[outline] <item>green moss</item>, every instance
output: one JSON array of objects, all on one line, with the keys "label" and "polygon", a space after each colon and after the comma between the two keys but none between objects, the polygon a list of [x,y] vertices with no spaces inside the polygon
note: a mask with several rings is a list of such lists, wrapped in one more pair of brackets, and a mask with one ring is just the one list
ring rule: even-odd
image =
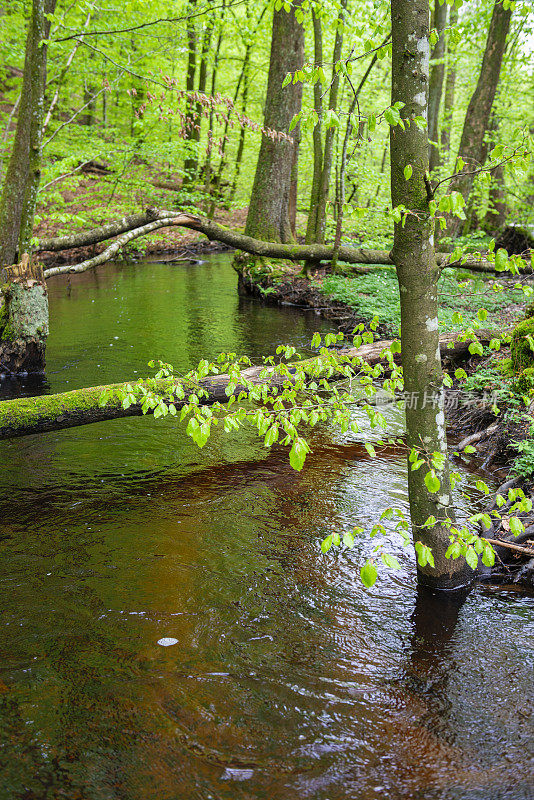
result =
[{"label": "green moss", "polygon": [[520,374],[526,369],[534,366],[534,318],[531,317],[518,324],[512,333],[511,344],[510,348],[511,352],[512,367],[515,374]]},{"label": "green moss", "polygon": [[533,301],[526,306],[525,311],[525,319],[533,318],[534,316],[534,301]]},{"label": "green moss", "polygon": [[534,367],[528,367],[518,376],[514,382],[516,391],[524,395],[529,395],[534,389]]},{"label": "green moss", "polygon": [[501,374],[505,378],[511,378],[514,374],[512,366],[512,362],[511,358],[504,358],[506,359],[499,360],[495,362],[495,367]]}]

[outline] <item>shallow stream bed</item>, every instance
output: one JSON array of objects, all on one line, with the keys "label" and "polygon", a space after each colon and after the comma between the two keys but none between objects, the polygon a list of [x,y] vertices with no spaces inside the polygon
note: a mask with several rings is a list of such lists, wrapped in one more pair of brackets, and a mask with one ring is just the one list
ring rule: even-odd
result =
[{"label": "shallow stream bed", "polygon": [[[534,797],[533,701],[534,647],[534,600],[524,595],[478,587],[461,606],[416,595],[413,554],[397,547],[402,571],[384,575],[370,591],[362,588],[357,571],[373,543],[364,539],[351,551],[320,555],[319,542],[329,532],[373,523],[384,507],[407,505],[404,453],[389,451],[372,461],[358,439],[326,428],[312,432],[313,451],[302,473],[293,472],[281,448],[269,453],[251,434],[228,439],[217,434],[201,452],[186,436],[179,422],[147,418],[116,421],[1,443],[0,587],[2,591],[0,689],[0,800],[14,800],[375,800],[379,798],[439,800],[526,800]],[[144,376],[148,359],[160,358],[183,370],[225,349],[257,358],[288,342],[305,352],[314,330],[329,330],[316,316],[289,308],[275,309],[238,296],[229,257],[221,254],[200,265],[138,263],[50,280],[51,324],[46,382],[3,383],[3,395],[56,391]],[[400,413],[390,412],[391,430],[403,430]]]}]

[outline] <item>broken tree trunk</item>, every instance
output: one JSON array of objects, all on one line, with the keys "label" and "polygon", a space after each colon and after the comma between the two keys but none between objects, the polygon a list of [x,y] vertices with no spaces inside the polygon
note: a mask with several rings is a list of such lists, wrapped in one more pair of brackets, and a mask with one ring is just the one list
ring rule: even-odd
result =
[{"label": "broken tree trunk", "polygon": [[[104,391],[126,389],[127,383],[79,389],[59,394],[17,399],[0,402],[0,439],[4,439],[54,431],[115,419],[143,415],[141,404],[135,403],[125,410],[117,397],[108,400],[104,407],[100,407],[100,398]],[[206,391],[206,396],[199,395],[199,404],[204,405],[229,402],[225,390],[230,380],[228,375],[208,377],[190,386],[190,392]],[[382,357],[383,351],[391,346],[392,340],[383,340],[339,352],[347,359],[361,359],[372,366],[380,362],[388,363]],[[472,340],[458,341],[455,333],[440,337],[441,356],[453,359],[460,357],[466,353]],[[267,384],[279,387],[285,379],[276,374],[270,382],[261,376],[266,368],[255,366],[241,371],[242,380],[254,385]],[[168,393],[170,389],[169,380],[151,381],[151,390]],[[312,372],[314,364],[319,361],[318,357],[305,361],[306,369]],[[232,395],[236,397],[246,388],[238,384]],[[181,408],[187,401],[187,391],[185,400],[175,400],[176,409]],[[480,341],[488,341],[487,334],[479,334]],[[393,357],[397,363],[401,358],[397,352]],[[343,380],[347,376],[341,372],[338,377]],[[329,380],[333,380],[335,376],[330,376]]]},{"label": "broken tree trunk", "polygon": [[41,265],[32,265],[26,253],[19,264],[6,268],[2,271],[3,285],[0,312],[0,374],[43,373],[45,366],[45,350],[49,323],[47,290]]}]

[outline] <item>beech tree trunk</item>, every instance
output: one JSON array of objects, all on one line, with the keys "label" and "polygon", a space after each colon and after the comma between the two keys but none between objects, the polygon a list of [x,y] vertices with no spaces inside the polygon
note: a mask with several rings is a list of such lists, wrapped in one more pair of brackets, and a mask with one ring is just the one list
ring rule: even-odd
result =
[{"label": "beech tree trunk", "polygon": [[[459,191],[467,204],[474,180],[474,176],[468,173],[479,166],[482,161],[484,145],[484,137],[489,125],[491,112],[499,80],[504,52],[512,14],[512,6],[505,8],[502,0],[495,1],[478,82],[467,109],[458,155],[461,156],[466,165],[464,169],[450,184],[450,191]],[[461,227],[461,219],[451,218],[448,225],[448,234],[455,236]]]},{"label": "beech tree trunk", "polygon": [[31,239],[36,198],[40,177],[44,95],[47,48],[41,44],[48,35],[49,25],[45,19],[45,13],[53,13],[56,0],[33,0],[31,17],[26,42],[22,90],[16,132],[0,203],[0,266],[14,264],[18,254],[28,250]]},{"label": "beech tree trunk", "polygon": [[[408,461],[408,488],[413,540],[432,548],[435,566],[418,567],[419,583],[441,589],[455,589],[469,582],[471,571],[463,559],[449,560],[444,557],[450,538],[443,521],[454,519],[445,427],[443,379],[439,343],[437,286],[439,271],[434,250],[433,223],[429,215],[429,199],[425,179],[428,168],[428,133],[409,121],[427,113],[429,78],[429,0],[392,0],[392,103],[403,101],[402,117],[407,121],[404,131],[398,125],[390,130],[392,205],[403,205],[417,213],[407,215],[405,224],[395,224],[393,256],[399,282],[401,305],[401,359],[406,397],[407,446],[421,454],[419,458],[431,458],[434,452],[443,457],[443,466],[434,468],[441,485],[437,492],[431,493],[425,484],[426,466],[414,471]],[[404,168],[411,164],[413,171],[410,181],[404,178]],[[430,515],[437,520],[436,524],[424,527]]]},{"label": "beech tree trunk", "polygon": [[435,0],[434,25],[439,38],[434,47],[431,57],[433,64],[431,71],[429,87],[428,122],[428,133],[430,144],[429,168],[431,172],[439,163],[439,114],[443,87],[445,68],[444,58],[445,54],[445,29],[447,25],[448,7],[445,0]]},{"label": "beech tree trunk", "polygon": [[[322,171],[323,157],[322,134],[323,100],[322,96],[323,92],[321,81],[317,81],[313,87],[314,101],[314,108],[318,117],[318,121],[313,130],[312,136],[313,144],[313,170],[312,183],[309,204],[309,210],[305,240],[308,245],[317,241],[317,214]],[[314,63],[318,66],[323,64],[322,27],[321,20],[314,9],[312,9],[312,16],[314,36]]]},{"label": "beech tree trunk", "polygon": [[[247,235],[275,242],[292,241],[292,234],[289,213],[289,204],[295,157],[294,143],[285,138],[271,137],[263,134],[250,201],[245,231]],[[265,106],[264,129],[288,134],[291,121],[301,108],[302,96],[302,83],[290,84],[282,89],[282,84],[286,74],[302,68],[304,57],[304,27],[295,19],[295,9],[299,7],[301,0],[296,0],[288,12],[283,8],[274,11],[270,61]],[[291,135],[298,138],[298,129],[294,128]]]}]

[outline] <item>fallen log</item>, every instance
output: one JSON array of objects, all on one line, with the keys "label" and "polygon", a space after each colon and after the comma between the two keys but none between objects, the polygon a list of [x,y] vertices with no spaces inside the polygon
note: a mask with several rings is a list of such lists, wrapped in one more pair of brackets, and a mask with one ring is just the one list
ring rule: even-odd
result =
[{"label": "fallen log", "polygon": [[[209,239],[221,242],[231,248],[244,251],[254,256],[301,262],[314,262],[331,261],[335,248],[331,245],[266,242],[237,232],[203,217],[187,213],[148,209],[145,213],[131,216],[82,234],[40,241],[39,249],[56,251],[98,243],[129,231],[128,241],[161,228],[173,226],[185,227],[203,234]],[[337,255],[338,261],[353,265],[356,272],[365,274],[381,266],[394,266],[388,251],[341,246]],[[67,265],[47,270],[44,277],[71,272],[81,272],[108,261],[117,251],[113,245],[103,253],[79,265]],[[495,272],[494,265],[484,260],[468,259],[450,263],[450,253],[437,253],[436,257],[439,267],[461,267],[480,272]]]},{"label": "fallen log", "polygon": [[[83,388],[59,394],[17,399],[0,402],[0,440],[60,430],[115,419],[143,415],[141,403],[135,403],[125,410],[116,397],[112,398],[101,408],[100,401],[102,394],[111,390],[126,390],[128,383]],[[191,392],[202,389],[206,394],[200,398],[200,405],[229,402],[225,391],[230,379],[228,375],[209,376],[187,388]],[[374,343],[339,351],[346,361],[359,359],[372,366],[384,360],[382,356],[383,351],[392,345],[392,340],[381,340]],[[458,341],[456,334],[448,334],[439,338],[442,357],[456,358],[466,353],[472,340]],[[274,388],[280,386],[289,378],[275,374],[268,382],[262,376],[266,367],[255,366],[241,371],[242,378],[253,386],[267,383]],[[165,393],[173,390],[168,379],[149,384],[154,391]],[[320,356],[299,363],[311,373],[315,364],[319,364]],[[246,388],[242,385],[237,385],[233,393],[236,397]],[[175,406],[179,410],[187,400],[175,400]],[[345,378],[345,374],[340,372],[337,376],[329,376],[331,381],[334,377]],[[481,341],[489,341],[485,333],[480,335]],[[394,353],[395,362],[400,362],[400,354]]]}]

